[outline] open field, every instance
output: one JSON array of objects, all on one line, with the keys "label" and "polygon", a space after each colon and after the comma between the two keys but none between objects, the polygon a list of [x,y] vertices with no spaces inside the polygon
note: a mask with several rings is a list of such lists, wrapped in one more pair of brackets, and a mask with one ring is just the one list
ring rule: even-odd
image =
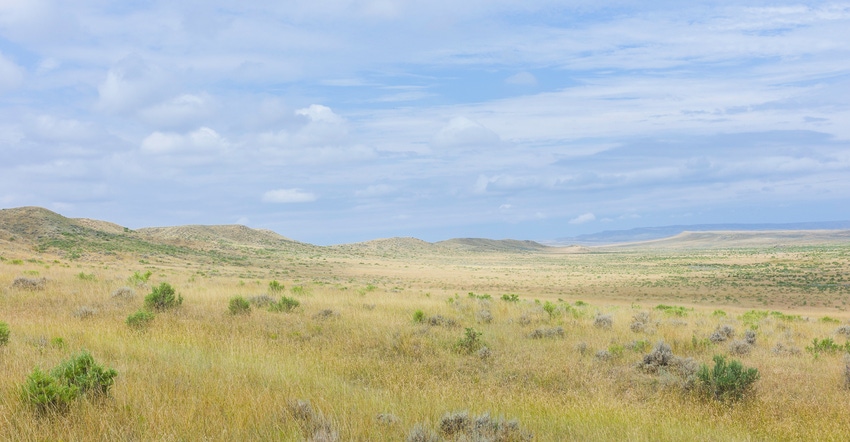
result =
[{"label": "open field", "polygon": [[[850,390],[845,386],[850,292],[850,243],[843,240],[711,244],[547,249],[528,244],[464,240],[431,244],[408,238],[330,247],[318,247],[237,229],[169,231],[170,240],[156,239],[157,232],[130,232],[96,223],[91,231],[59,219],[25,228],[7,223],[0,237],[0,321],[9,324],[10,340],[0,351],[0,440],[406,440],[416,428],[456,441],[440,430],[446,413],[465,411],[519,425],[501,440],[842,440],[850,433]],[[48,370],[82,349],[119,373],[107,397],[81,397],[65,412],[41,413],[21,399],[21,386],[35,367]],[[760,371],[752,394],[735,403],[705,399],[693,386],[693,379],[673,369],[643,370],[636,367],[660,340],[668,344],[674,355],[711,366],[714,354],[726,355]],[[184,299],[180,307],[159,313],[143,331],[127,327],[126,318],[143,307],[144,297],[163,281],[171,284]],[[300,305],[290,311],[273,312],[254,304],[249,315],[232,315],[227,311],[231,297],[295,298]],[[815,351],[812,341],[828,338],[841,349]],[[708,339],[725,325],[735,333],[724,341]],[[37,283],[30,288],[14,284],[22,277]],[[746,331],[754,330],[755,344],[744,344]],[[279,281],[284,290],[272,291],[271,281]],[[114,296],[124,286],[134,292]]]}]

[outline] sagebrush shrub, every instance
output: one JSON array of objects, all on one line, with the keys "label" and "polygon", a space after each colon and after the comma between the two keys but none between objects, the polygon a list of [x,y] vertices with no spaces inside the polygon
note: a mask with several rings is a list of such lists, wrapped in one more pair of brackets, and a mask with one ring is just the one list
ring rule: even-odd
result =
[{"label": "sagebrush shrub", "polygon": [[46,287],[47,279],[43,277],[42,278],[38,278],[16,277],[12,284],[13,288],[25,290],[42,290]]},{"label": "sagebrush shrub", "polygon": [[136,312],[129,315],[125,321],[127,325],[131,328],[139,330],[145,329],[153,320],[155,316],[154,313],[144,310],[140,310]]},{"label": "sagebrush shrub", "polygon": [[0,321],[0,346],[4,346],[8,344],[10,337],[10,330],[8,324],[4,322]]},{"label": "sagebrush shrub", "polygon": [[253,296],[247,299],[252,304],[257,307],[267,307],[275,303],[274,298],[264,294]]},{"label": "sagebrush shrub", "polygon": [[314,409],[308,400],[290,400],[287,405],[287,411],[290,417],[296,421],[303,432],[307,437],[307,441],[335,442],[340,440],[338,433],[334,428],[333,424],[319,411]]},{"label": "sagebrush shrub", "polygon": [[711,368],[704,364],[699,369],[697,376],[699,390],[704,397],[725,402],[730,402],[742,399],[752,392],[755,383],[759,378],[759,371],[754,368],[746,368],[737,360],[726,361],[725,357],[721,355],[715,355],[713,359],[715,366]]},{"label": "sagebrush shrub", "polygon": [[601,328],[610,329],[613,325],[613,319],[612,315],[608,314],[609,315],[598,313],[594,320],[594,326]]},{"label": "sagebrush shrub", "polygon": [[250,304],[243,296],[237,296],[230,299],[228,309],[229,313],[232,315],[250,314],[251,308]]},{"label": "sagebrush shrub", "polygon": [[144,304],[146,308],[153,310],[168,310],[180,306],[183,301],[183,297],[177,294],[172,286],[166,282],[162,282],[160,285],[153,288],[150,294],[145,297]]},{"label": "sagebrush shrub", "polygon": [[735,340],[729,343],[729,352],[734,355],[748,355],[751,349],[751,344],[744,340]]},{"label": "sagebrush shrub", "polygon": [[135,291],[129,287],[126,286],[115,289],[111,294],[111,298],[116,299],[131,299],[135,297]]},{"label": "sagebrush shrub", "polygon": [[406,438],[406,442],[440,442],[439,436],[432,430],[424,425],[420,423],[414,426],[408,434]]},{"label": "sagebrush shrub", "polygon": [[[517,420],[506,421],[501,418],[491,418],[490,414],[486,412],[478,416],[472,416],[466,411],[444,413],[438,425],[440,432],[446,439],[457,441],[477,441],[508,442],[525,442],[533,439],[533,435],[522,430]],[[409,435],[407,440],[435,440],[433,439],[411,439]],[[427,430],[423,429],[420,434],[428,435]]]},{"label": "sagebrush shrub", "polygon": [[711,342],[716,343],[723,342],[735,336],[734,328],[729,325],[724,325],[718,327],[710,336],[709,338]]}]

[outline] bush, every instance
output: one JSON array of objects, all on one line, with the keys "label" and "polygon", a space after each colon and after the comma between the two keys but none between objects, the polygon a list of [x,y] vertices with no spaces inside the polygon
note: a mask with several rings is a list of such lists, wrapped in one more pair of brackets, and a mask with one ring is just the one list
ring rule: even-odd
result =
[{"label": "bush", "polygon": [[413,319],[415,323],[420,323],[424,322],[425,318],[425,313],[421,310],[416,310],[413,315]]},{"label": "bush", "polygon": [[735,336],[734,328],[728,325],[724,325],[717,328],[712,334],[709,338],[711,342],[716,343],[723,342]]},{"label": "bush", "polygon": [[131,299],[135,297],[135,292],[132,288],[124,286],[126,287],[121,287],[114,290],[111,294],[111,298],[116,299],[123,299],[127,300]]},{"label": "bush", "polygon": [[155,316],[154,313],[143,310],[138,311],[129,315],[126,320],[126,324],[131,328],[139,330],[145,329],[153,320]]},{"label": "bush", "polygon": [[241,296],[237,296],[230,299],[228,309],[230,314],[233,315],[250,314],[250,303],[246,299]]},{"label": "bush", "polygon": [[96,396],[106,395],[113,384],[117,371],[113,369],[105,369],[96,363],[90,353],[84,351],[63,362],[48,373],[43,372],[37,367],[28,377],[21,389],[22,400],[34,406],[41,412],[50,411],[65,411],[72,401],[81,395],[90,394]]},{"label": "bush", "polygon": [[272,280],[274,281],[269,282],[269,292],[272,293],[276,293],[280,292],[284,290],[284,285],[280,283],[276,280]]},{"label": "bush", "polygon": [[613,325],[613,317],[610,315],[606,315],[598,313],[594,320],[594,326],[601,328],[610,329]]},{"label": "bush", "polygon": [[147,271],[144,273],[138,272],[140,271],[135,271],[133,275],[128,278],[128,283],[132,285],[139,286],[146,284],[152,275],[152,271]]},{"label": "bush", "polygon": [[145,307],[152,310],[166,310],[180,306],[182,304],[183,300],[182,296],[176,294],[174,289],[170,284],[163,282],[158,286],[153,288],[151,293],[145,297],[144,302]]},{"label": "bush", "polygon": [[42,290],[46,288],[47,279],[42,277],[43,278],[37,278],[17,277],[13,282],[12,287],[17,289],[26,290]]},{"label": "bush", "polygon": [[0,321],[0,346],[4,346],[8,344],[10,336],[10,331],[7,323]]},{"label": "bush", "polygon": [[702,364],[697,374],[699,390],[704,397],[726,402],[736,401],[742,399],[752,391],[754,384],[759,378],[759,371],[754,368],[745,368],[738,360],[732,360],[727,364],[725,357],[716,354],[713,358],[715,365],[712,370],[706,364]]},{"label": "bush", "polygon": [[298,300],[284,296],[282,296],[278,302],[270,305],[269,310],[273,312],[287,312],[296,308],[301,304]]},{"label": "bush", "polygon": [[68,406],[79,394],[79,388],[73,385],[69,385],[63,382],[47,373],[43,372],[36,367],[33,372],[28,376],[21,390],[21,397],[23,401],[28,403],[35,407],[39,412],[54,411],[62,411],[66,410]]},{"label": "bush", "polygon": [[474,328],[469,327],[465,329],[465,335],[456,342],[455,347],[459,352],[470,354],[482,348],[485,344],[479,337],[483,334],[475,330]]},{"label": "bush", "polygon": [[501,298],[503,301],[510,302],[519,302],[519,296],[515,294],[503,294]]}]

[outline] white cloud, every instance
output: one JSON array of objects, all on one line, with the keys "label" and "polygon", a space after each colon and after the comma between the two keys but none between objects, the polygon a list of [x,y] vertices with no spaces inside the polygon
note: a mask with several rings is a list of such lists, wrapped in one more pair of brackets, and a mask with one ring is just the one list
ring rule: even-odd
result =
[{"label": "white cloud", "polygon": [[574,224],[574,225],[587,223],[588,222],[594,221],[596,218],[594,214],[589,212],[584,214],[583,214],[569,220],[569,224]]},{"label": "white cloud", "polygon": [[185,135],[171,132],[155,132],[146,137],[141,144],[141,152],[156,154],[181,153],[212,152],[224,150],[228,147],[228,142],[215,131],[207,127],[202,127],[194,131]]},{"label": "white cloud", "polygon": [[271,190],[264,193],[262,197],[262,202],[273,203],[295,203],[312,202],[317,200],[317,196],[313,193],[305,192],[297,188],[293,188],[289,189],[283,189]]},{"label": "white cloud", "polygon": [[97,132],[90,123],[84,123],[74,119],[65,119],[57,118],[51,115],[40,115],[28,120],[29,131],[29,136],[34,138],[53,141],[80,141],[92,138]]},{"label": "white cloud", "polygon": [[0,54],[0,91],[14,89],[20,86],[24,79],[24,69],[8,58],[1,53]]},{"label": "white cloud", "polygon": [[494,132],[483,125],[466,117],[455,117],[435,134],[431,143],[438,147],[457,147],[490,146],[495,145],[500,143],[500,137]]},{"label": "white cloud", "polygon": [[296,115],[305,117],[309,120],[306,125],[302,127],[293,134],[293,140],[300,145],[310,146],[331,145],[342,143],[347,137],[348,129],[346,120],[332,111],[332,109],[326,106],[313,104],[306,108],[299,109],[295,111]]},{"label": "white cloud", "polygon": [[120,113],[130,111],[157,101],[168,94],[174,86],[174,82],[169,80],[168,76],[164,70],[134,54],[124,58],[106,73],[106,77],[98,87],[98,99],[96,107],[100,110],[112,113]]},{"label": "white cloud", "polygon": [[211,115],[215,106],[213,98],[207,93],[199,94],[183,94],[140,110],[139,115],[146,121],[159,127],[180,127],[189,124],[196,123],[200,120]]}]

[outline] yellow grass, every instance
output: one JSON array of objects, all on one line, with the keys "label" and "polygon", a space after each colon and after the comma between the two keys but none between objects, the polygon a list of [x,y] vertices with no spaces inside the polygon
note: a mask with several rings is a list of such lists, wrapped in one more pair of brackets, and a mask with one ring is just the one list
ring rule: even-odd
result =
[{"label": "yellow grass", "polygon": [[[149,258],[141,265],[136,257],[91,257],[80,262],[13,251],[0,262],[0,320],[9,324],[12,339],[0,351],[0,440],[307,440],[306,424],[288,412],[293,400],[307,400],[342,440],[403,440],[419,422],[438,432],[443,413],[462,410],[515,420],[538,440],[838,440],[850,433],[850,391],[845,389],[843,352],[815,357],[803,349],[814,339],[830,337],[842,346],[847,338],[834,332],[846,322],[848,248],[824,247],[782,252],[771,250],[581,254],[483,254],[414,256],[329,250],[325,256],[296,256],[289,260],[253,262],[244,267]],[[639,372],[636,366],[646,352],[628,348],[633,341],[670,343],[674,354],[708,364],[714,354],[729,355],[728,343],[704,344],[719,324],[730,324],[740,339],[748,327],[741,315],[755,308],[802,317],[791,322],[771,315],[757,322],[757,342],[748,355],[732,356],[761,373],[753,397],[732,405],[706,400],[681,389],[673,378]],[[99,362],[120,372],[108,398],[78,399],[67,413],[41,416],[20,399],[20,387],[33,368],[49,369],[84,348]],[[139,309],[151,287],[166,280],[185,298],[178,310],[158,313],[149,329],[139,332],[126,327],[126,317]],[[302,305],[290,313],[274,313],[252,306],[251,315],[233,316],[226,313],[230,297],[262,295],[273,278],[286,285],[285,295],[298,299]],[[109,297],[134,271],[149,269],[154,275],[129,301]],[[468,326],[480,331],[491,356],[459,353],[455,346]],[[412,320],[416,310],[456,320],[456,326],[433,326]],[[11,288],[19,276],[48,278],[46,289],[34,291]],[[828,289],[783,284],[783,266]],[[629,327],[638,312],[648,312],[653,320],[649,332],[633,332]],[[531,339],[534,329],[562,327],[564,337]],[[672,316],[654,308],[659,304],[687,307],[686,317]],[[596,313],[613,315],[612,329],[593,326]],[[796,355],[776,355],[772,350],[778,342],[802,351]],[[622,353],[605,362],[594,356],[600,349]],[[553,319],[540,306],[547,301],[560,306]],[[96,311],[90,318],[75,317],[81,306]],[[520,303],[500,300],[507,293],[519,294]],[[385,424],[376,417],[385,412],[398,419]],[[481,310],[489,310],[492,322],[479,322]],[[79,273],[96,275],[94,280],[80,279]],[[305,287],[304,293],[291,293],[293,286]],[[842,323],[818,321],[828,315]],[[468,296],[490,294],[489,301]],[[727,316],[713,315],[720,308]]]}]

